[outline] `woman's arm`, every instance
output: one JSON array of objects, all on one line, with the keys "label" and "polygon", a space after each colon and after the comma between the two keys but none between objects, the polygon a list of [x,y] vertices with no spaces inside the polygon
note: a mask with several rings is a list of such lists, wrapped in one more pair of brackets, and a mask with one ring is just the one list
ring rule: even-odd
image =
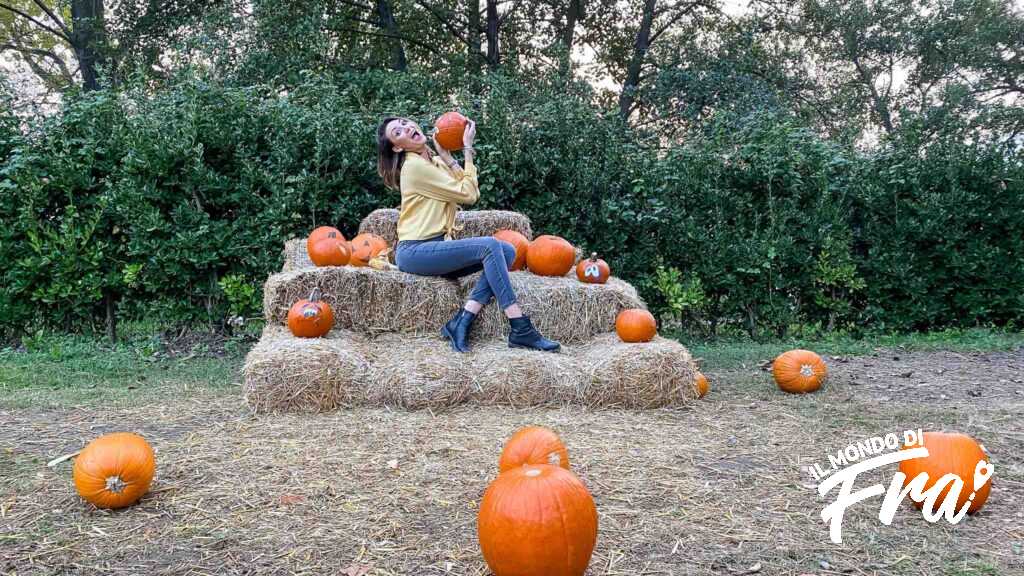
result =
[{"label": "woman's arm", "polygon": [[433,199],[461,204],[473,204],[479,199],[479,192],[476,167],[468,157],[466,165],[462,170],[445,171],[435,164],[419,162],[407,162],[403,167],[402,182],[403,188],[408,187],[410,191]]}]

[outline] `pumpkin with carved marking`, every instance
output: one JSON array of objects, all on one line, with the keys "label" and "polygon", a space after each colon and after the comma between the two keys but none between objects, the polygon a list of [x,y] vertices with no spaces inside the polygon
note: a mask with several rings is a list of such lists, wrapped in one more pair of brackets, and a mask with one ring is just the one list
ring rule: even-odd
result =
[{"label": "pumpkin with carved marking", "polygon": [[773,361],[772,368],[773,378],[781,390],[791,393],[808,393],[818,390],[827,374],[827,368],[820,356],[812,351],[798,349],[788,351],[780,355]]},{"label": "pumpkin with carved marking", "polygon": [[[990,475],[992,469],[989,458],[982,445],[968,435],[958,433],[924,432],[922,443],[902,447],[905,450],[919,447],[923,445],[928,451],[928,456],[904,460],[899,463],[899,470],[905,475],[904,488],[922,473],[927,473],[927,481],[920,486],[922,492],[930,489],[947,474],[952,474],[960,479],[963,483],[957,499],[956,508],[957,513],[969,502],[968,514],[974,514],[986,503],[991,487]],[[936,499],[933,509],[938,509],[952,488],[951,484],[946,484]],[[924,503],[912,500],[915,506],[920,509]],[[986,464],[979,465],[982,460]]]},{"label": "pumpkin with carved marking", "polygon": [[548,464],[526,464],[501,473],[484,492],[478,516],[478,538],[485,561],[496,576],[581,576],[586,572],[597,538],[598,517],[592,496],[576,475],[566,469]]},{"label": "pumpkin with carved marking", "polygon": [[528,426],[517,431],[506,443],[499,460],[499,471],[503,472],[527,464],[553,464],[569,470],[569,461],[567,449],[557,433],[548,428],[540,426]]},{"label": "pumpkin with carved marking", "polygon": [[297,301],[288,312],[287,323],[290,331],[295,337],[310,338],[322,337],[327,334],[333,326],[334,320],[333,312],[329,304],[320,300],[321,294],[319,289],[314,289],[309,298]]},{"label": "pumpkin with carved marking", "polygon": [[592,253],[590,258],[582,260],[577,264],[576,269],[577,278],[582,282],[587,283],[602,284],[606,283],[610,275],[610,269],[608,265],[604,260],[597,257],[597,253]]},{"label": "pumpkin with carved marking", "polygon": [[122,508],[137,502],[149,489],[155,473],[155,457],[153,449],[145,439],[136,434],[123,432],[104,435],[90,442],[75,458],[73,468],[73,480],[77,491],[82,498],[100,508]]},{"label": "pumpkin with carved marking", "polygon": [[389,248],[386,240],[379,236],[371,233],[363,233],[354,237],[350,243],[351,249],[350,263],[352,266],[361,267],[367,266],[371,260]]}]

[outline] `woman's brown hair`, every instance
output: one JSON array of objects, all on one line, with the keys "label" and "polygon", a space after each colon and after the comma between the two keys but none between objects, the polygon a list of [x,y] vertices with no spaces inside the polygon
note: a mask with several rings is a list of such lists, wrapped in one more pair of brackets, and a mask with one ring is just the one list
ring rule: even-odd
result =
[{"label": "woman's brown hair", "polygon": [[[382,119],[378,127],[377,134],[378,162],[378,173],[382,178],[386,187],[396,191],[400,191],[400,177],[405,151],[395,152],[391,141],[386,132],[387,125],[393,120],[402,119],[402,117],[389,116]],[[427,145],[428,155],[433,156],[434,152]]]}]

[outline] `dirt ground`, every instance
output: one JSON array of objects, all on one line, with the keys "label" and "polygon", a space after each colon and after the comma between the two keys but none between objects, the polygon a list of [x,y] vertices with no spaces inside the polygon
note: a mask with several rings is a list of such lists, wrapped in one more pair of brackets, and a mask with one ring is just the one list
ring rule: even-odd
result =
[{"label": "dirt ground", "polygon": [[[180,574],[487,575],[476,541],[476,515],[481,494],[495,475],[501,444],[518,426],[541,423],[559,430],[569,449],[573,469],[593,492],[599,513],[599,537],[588,575],[769,574],[1024,575],[1024,351],[973,354],[881,352],[873,356],[826,359],[832,373],[820,392],[802,397],[781,394],[760,369],[718,371],[706,366],[713,390],[706,398],[685,409],[642,411],[465,407],[443,412],[358,409],[316,416],[251,416],[238,393],[195,392],[133,407],[0,410],[0,572],[7,574]],[[879,497],[848,509],[841,544],[832,544],[819,512],[834,497],[820,498],[804,468],[861,439],[916,428],[963,431],[983,441],[996,467],[991,495],[984,510],[954,526],[942,520],[932,525],[906,501],[889,527],[878,522]],[[151,492],[137,506],[115,512],[95,510],[75,495],[68,461],[51,468],[45,462],[78,449],[98,434],[122,430],[141,432],[157,449],[158,473]],[[863,475],[856,486],[890,482],[894,467]]]}]

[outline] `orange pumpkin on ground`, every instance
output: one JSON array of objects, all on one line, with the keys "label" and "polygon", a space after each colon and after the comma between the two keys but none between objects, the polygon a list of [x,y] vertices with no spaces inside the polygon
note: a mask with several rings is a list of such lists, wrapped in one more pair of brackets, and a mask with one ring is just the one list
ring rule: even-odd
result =
[{"label": "orange pumpkin on ground", "polygon": [[440,116],[435,122],[436,134],[435,136],[438,143],[441,147],[449,151],[454,151],[464,148],[464,132],[468,124],[468,119],[457,111],[450,111]]},{"label": "orange pumpkin on ground", "polygon": [[709,384],[707,379],[705,375],[699,372],[698,372],[695,379],[696,388],[697,386],[698,397],[704,397],[708,393],[709,389]]},{"label": "orange pumpkin on ground", "polygon": [[155,456],[152,448],[145,439],[135,433],[113,433],[99,437],[88,444],[74,460],[73,478],[76,489],[81,497],[100,508],[121,508],[135,503],[148,491],[155,472]]},{"label": "orange pumpkin on ground", "polygon": [[314,243],[312,248],[308,248],[308,253],[311,260],[317,267],[326,266],[343,266],[349,263],[350,257],[350,252],[348,243],[342,238],[338,239],[334,238],[323,238]]},{"label": "orange pumpkin on ground", "polygon": [[500,474],[487,489],[481,502],[478,518],[478,538],[485,561],[496,576],[582,576],[587,569],[597,537],[598,518],[593,498],[583,484],[572,472],[556,466],[542,464],[517,467]]},{"label": "orange pumpkin on ground", "polygon": [[569,461],[567,449],[557,433],[548,428],[539,426],[528,426],[517,431],[506,443],[499,460],[499,471],[503,472],[527,464],[549,464],[556,465],[569,470]]},{"label": "orange pumpkin on ground", "polygon": [[780,355],[773,361],[772,368],[773,377],[780,389],[792,393],[808,393],[819,389],[827,374],[827,369],[821,357],[812,351],[798,349],[788,351]]},{"label": "orange pumpkin on ground", "polygon": [[516,255],[514,262],[510,263],[509,270],[512,271],[522,270],[526,267],[527,257],[530,241],[522,234],[513,230],[500,230],[494,234],[494,238],[510,243],[515,247]]},{"label": "orange pumpkin on ground", "polygon": [[341,241],[345,241],[343,234],[336,228],[328,226],[322,226],[313,230],[307,239],[307,252],[311,253],[314,244],[319,241],[327,238],[340,239]]},{"label": "orange pumpkin on ground", "polygon": [[370,233],[362,233],[353,238],[350,244],[351,248],[350,264],[357,267],[363,267],[368,265],[369,261],[388,248],[388,243],[380,236]]},{"label": "orange pumpkin on ground", "polygon": [[648,311],[643,309],[627,309],[620,312],[616,319],[616,331],[622,341],[629,343],[638,343],[651,341],[657,334],[657,325],[656,320],[652,314]]},{"label": "orange pumpkin on ground", "polygon": [[591,257],[580,261],[576,267],[576,273],[579,280],[585,283],[591,283],[602,284],[606,283],[610,275],[610,269],[607,263],[602,259],[597,258],[597,253],[592,253]]},{"label": "orange pumpkin on ground", "polygon": [[309,298],[300,300],[293,305],[289,311],[287,321],[289,329],[293,335],[297,337],[310,338],[321,337],[327,334],[333,326],[334,316],[331,307],[325,302],[320,301],[320,289],[315,289]]},{"label": "orange pumpkin on ground", "polygon": [[[924,471],[928,474],[928,480],[924,486],[924,490],[931,489],[942,476],[952,473],[961,478],[964,484],[960,491],[956,506],[957,512],[964,507],[973,492],[976,492],[968,508],[968,514],[973,514],[983,507],[989,496],[992,481],[988,481],[978,490],[974,491],[974,481],[977,464],[980,460],[990,461],[984,449],[976,440],[964,434],[956,433],[927,432],[923,433],[923,444],[930,454],[926,457],[904,460],[899,463],[899,470],[906,475],[905,486]],[[936,500],[936,507],[942,503],[951,488],[947,484]],[[923,502],[912,501],[918,509],[923,508]],[[904,446],[904,450],[921,446],[916,444],[911,446]]]},{"label": "orange pumpkin on ground", "polygon": [[561,237],[550,235],[542,235],[532,241],[527,252],[527,266],[532,273],[542,276],[564,276],[572,269],[576,259],[575,249],[570,243]]}]

